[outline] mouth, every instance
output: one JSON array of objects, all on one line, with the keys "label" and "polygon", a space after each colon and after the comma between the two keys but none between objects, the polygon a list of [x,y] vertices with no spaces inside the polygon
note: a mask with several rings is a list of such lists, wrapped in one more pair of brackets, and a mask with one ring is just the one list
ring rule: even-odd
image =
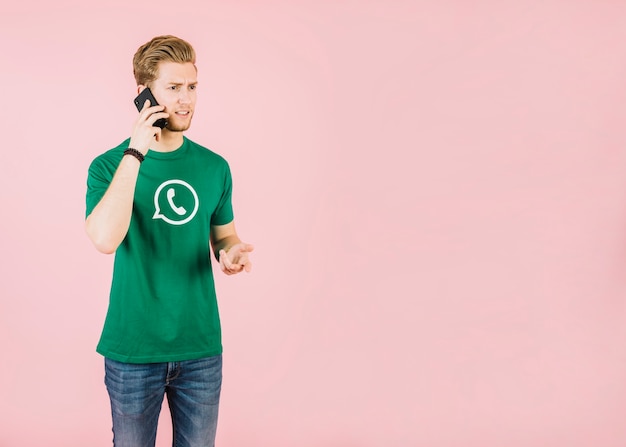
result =
[{"label": "mouth", "polygon": [[185,111],[178,111],[174,113],[178,116],[185,117],[190,116],[191,112],[187,110]]}]

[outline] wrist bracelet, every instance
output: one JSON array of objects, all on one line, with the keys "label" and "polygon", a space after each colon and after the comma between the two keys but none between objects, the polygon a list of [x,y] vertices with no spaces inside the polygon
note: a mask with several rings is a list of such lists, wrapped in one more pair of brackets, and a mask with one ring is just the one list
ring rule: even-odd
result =
[{"label": "wrist bracelet", "polygon": [[138,159],[140,163],[144,161],[145,157],[139,150],[132,148],[128,147],[124,152],[124,155],[131,155]]}]

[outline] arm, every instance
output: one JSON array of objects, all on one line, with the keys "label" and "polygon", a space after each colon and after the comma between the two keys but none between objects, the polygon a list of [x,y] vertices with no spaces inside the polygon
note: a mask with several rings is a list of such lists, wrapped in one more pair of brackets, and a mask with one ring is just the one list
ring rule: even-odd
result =
[{"label": "arm", "polygon": [[135,186],[139,170],[140,161],[131,156],[124,156],[121,161],[115,174],[106,192],[98,204],[86,219],[86,233],[98,251],[107,254],[113,253],[125,237],[131,220],[132,209]]},{"label": "arm", "polygon": [[[132,212],[134,193],[140,165],[139,160],[130,155],[125,155],[122,159],[104,196],[86,219],[86,232],[98,251],[108,254],[113,253],[124,239],[129,228]],[[169,114],[159,111],[164,110],[163,106],[148,107],[150,101],[146,102],[136,122],[130,142],[130,147],[135,148],[145,155],[154,139],[159,140],[161,129],[152,125],[157,119],[169,116]]]},{"label": "arm", "polygon": [[250,272],[252,265],[249,259],[249,253],[255,248],[250,244],[243,243],[238,236],[235,228],[234,221],[224,225],[211,225],[211,244],[214,255],[219,261],[222,271],[228,275],[239,273],[243,271]]}]

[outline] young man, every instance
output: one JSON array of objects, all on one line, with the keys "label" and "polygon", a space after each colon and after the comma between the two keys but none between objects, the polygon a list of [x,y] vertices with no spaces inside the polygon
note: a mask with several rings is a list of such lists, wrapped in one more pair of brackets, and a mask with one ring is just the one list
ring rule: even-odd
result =
[{"label": "young man", "polygon": [[[151,107],[146,101],[136,121],[130,138],[95,159],[89,169],[87,185],[86,232],[96,248],[102,253],[116,253],[108,312],[97,351],[105,357],[105,381],[111,402],[115,447],[135,447],[154,446],[163,395],[167,395],[173,423],[174,445],[181,447],[213,446],[216,431],[222,369],[221,332],[210,257],[211,248],[223,272],[230,275],[251,270],[249,255],[254,247],[241,242],[235,229],[231,201],[231,176],[228,164],[222,157],[184,137],[182,133],[190,127],[196,103],[197,72],[193,47],[175,36],[159,36],[140,47],[132,60],[139,93],[149,87],[159,105]],[[154,125],[158,119],[167,119],[167,125],[162,129]]]}]

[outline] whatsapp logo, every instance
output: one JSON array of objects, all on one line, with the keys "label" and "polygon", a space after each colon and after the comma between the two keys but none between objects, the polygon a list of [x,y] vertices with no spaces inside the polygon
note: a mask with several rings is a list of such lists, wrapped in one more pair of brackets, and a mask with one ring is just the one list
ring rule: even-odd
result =
[{"label": "whatsapp logo", "polygon": [[152,219],[161,219],[172,225],[182,225],[192,220],[198,211],[199,203],[197,194],[193,187],[183,180],[174,179],[163,182],[157,189],[154,196],[155,212]]}]

